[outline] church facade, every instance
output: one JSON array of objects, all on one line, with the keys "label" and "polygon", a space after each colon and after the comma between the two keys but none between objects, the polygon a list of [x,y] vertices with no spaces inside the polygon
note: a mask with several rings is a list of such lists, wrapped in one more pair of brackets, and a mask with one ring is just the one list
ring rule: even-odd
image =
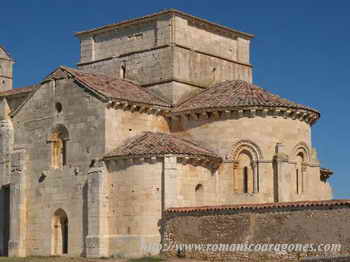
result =
[{"label": "church facade", "polygon": [[159,13],[77,33],[81,46],[81,59],[76,69],[62,66],[54,70],[37,85],[12,89],[12,68],[14,61],[6,50],[0,46],[0,220],[0,255],[11,256],[63,255],[97,257],[146,255],[142,247],[148,243],[161,243],[159,221],[168,208],[256,203],[290,202],[313,200],[330,200],[333,193],[327,180],[332,171],[321,167],[311,140],[311,127],[321,116],[317,110],[280,97],[252,83],[252,66],[250,62],[250,41],[254,36],[195,17],[176,10],[167,10]]}]

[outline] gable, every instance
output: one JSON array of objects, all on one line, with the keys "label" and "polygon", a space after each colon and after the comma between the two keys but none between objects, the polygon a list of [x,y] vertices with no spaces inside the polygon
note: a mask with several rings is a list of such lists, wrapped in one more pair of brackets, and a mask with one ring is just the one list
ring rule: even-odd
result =
[{"label": "gable", "polygon": [[[105,107],[104,103],[98,99],[94,98],[91,94],[87,93],[85,89],[80,86],[71,79],[63,78],[54,82],[52,81],[43,83],[36,88],[32,93],[28,95],[21,105],[17,107],[15,111],[11,112],[11,117],[19,120],[40,119],[45,119],[56,116],[57,112],[56,111],[55,104],[60,103],[63,107],[66,113],[70,115],[77,113],[78,109],[87,107],[91,108],[99,106],[96,104],[101,104],[103,108]],[[81,114],[88,113],[83,111],[82,110]]]}]

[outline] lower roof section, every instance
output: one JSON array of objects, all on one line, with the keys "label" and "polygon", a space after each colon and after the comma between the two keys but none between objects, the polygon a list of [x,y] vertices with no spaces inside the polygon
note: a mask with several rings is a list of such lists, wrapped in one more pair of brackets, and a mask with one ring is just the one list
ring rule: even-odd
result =
[{"label": "lower roof section", "polygon": [[109,153],[105,155],[105,159],[108,158],[128,158],[160,156],[169,155],[178,155],[190,157],[201,157],[215,159],[221,162],[221,158],[216,154],[198,143],[194,141],[173,135],[157,132],[142,132],[142,133],[131,138],[126,140],[122,145]]},{"label": "lower roof section", "polygon": [[288,209],[292,208],[295,209],[299,209],[315,207],[321,207],[330,208],[340,206],[345,206],[350,207],[350,199],[340,199],[338,200],[309,201],[287,202],[263,203],[246,204],[228,205],[211,206],[189,207],[183,207],[171,208],[167,209],[167,213],[186,213],[220,211],[256,211],[268,209],[271,210],[284,209]]}]

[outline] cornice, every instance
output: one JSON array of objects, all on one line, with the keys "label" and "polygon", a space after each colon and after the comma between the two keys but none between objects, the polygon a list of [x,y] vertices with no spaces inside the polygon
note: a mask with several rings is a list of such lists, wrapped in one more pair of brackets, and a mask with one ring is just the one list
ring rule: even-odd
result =
[{"label": "cornice", "polygon": [[82,37],[92,35],[117,29],[123,27],[131,26],[135,24],[142,23],[150,22],[156,20],[159,16],[166,15],[177,16],[182,17],[188,20],[192,24],[199,27],[225,35],[231,37],[235,37],[239,36],[243,38],[250,39],[254,38],[254,35],[236,30],[229,27],[214,23],[202,18],[196,17],[178,10],[174,9],[169,9],[154,14],[148,15],[138,18],[128,20],[117,23],[107,25],[88,30],[75,33],[75,36]]},{"label": "cornice", "polygon": [[178,120],[182,118],[190,120],[206,120],[211,119],[215,120],[231,118],[235,118],[237,119],[246,117],[247,118],[262,117],[271,116],[275,118],[280,117],[287,119],[300,120],[312,125],[319,119],[320,115],[318,112],[310,110],[305,109],[284,107],[250,106],[246,106],[242,107],[214,108],[195,109],[187,111],[179,112],[170,112],[166,115],[169,119],[174,120]]},{"label": "cornice", "polygon": [[177,162],[185,165],[189,164],[195,166],[202,166],[211,169],[217,169],[220,165],[222,163],[222,159],[219,157],[214,157],[203,155],[179,154],[148,154],[144,155],[134,155],[114,156],[110,156],[102,158],[109,163],[110,167],[122,165],[132,165],[138,163],[145,163],[143,162],[154,163],[160,161],[166,156],[172,156],[177,158]]}]

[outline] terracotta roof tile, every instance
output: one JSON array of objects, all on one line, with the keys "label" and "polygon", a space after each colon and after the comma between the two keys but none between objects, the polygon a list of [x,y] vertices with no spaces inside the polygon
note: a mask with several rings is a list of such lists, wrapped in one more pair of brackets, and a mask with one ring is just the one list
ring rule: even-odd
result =
[{"label": "terracotta roof tile", "polygon": [[34,89],[38,87],[38,85],[31,85],[33,86],[29,86],[21,88],[16,88],[9,90],[0,92],[0,97],[6,96],[10,96],[20,94],[29,93],[33,91]]},{"label": "terracotta roof tile", "polygon": [[48,80],[53,78],[58,79],[66,77],[66,73],[70,74],[79,82],[83,85],[88,87],[94,90],[107,97],[114,99],[122,100],[139,103],[163,107],[170,107],[169,103],[151,92],[130,81],[126,80],[117,79],[101,74],[97,74],[84,72],[79,70],[67,67],[62,66],[57,70],[56,70],[45,79],[44,81]]},{"label": "terracotta roof tile", "polygon": [[105,156],[106,157],[138,156],[160,155],[171,154],[176,154],[192,156],[200,156],[209,157],[219,159],[221,158],[215,154],[215,153],[205,148],[199,144],[193,141],[186,139],[181,138],[173,135],[162,133],[144,132],[141,134],[136,136],[129,139],[121,146]]},{"label": "terracotta roof tile", "polygon": [[237,210],[258,210],[262,209],[283,208],[313,207],[320,206],[320,207],[335,206],[350,206],[350,199],[341,199],[339,200],[334,200],[314,201],[310,201],[288,202],[264,203],[250,204],[225,205],[215,206],[211,206],[189,207],[183,207],[171,208],[167,209],[167,213],[185,213],[203,211],[214,211]]},{"label": "terracotta roof tile", "polygon": [[146,104],[156,105],[166,107],[170,107],[169,103],[151,92],[145,89],[130,81],[126,80],[116,79],[100,74],[87,73],[74,69],[64,67],[65,70],[67,70],[75,76],[78,80],[92,88],[97,90],[113,98]]},{"label": "terracotta roof tile", "polygon": [[205,90],[202,92],[191,97],[180,104],[175,108],[174,112],[180,112],[191,111],[199,109],[238,108],[253,106],[274,107],[282,107],[308,110],[319,114],[319,112],[303,105],[295,103],[280,97],[269,92],[264,89],[257,86],[241,80],[234,80],[232,81],[225,81]]}]

